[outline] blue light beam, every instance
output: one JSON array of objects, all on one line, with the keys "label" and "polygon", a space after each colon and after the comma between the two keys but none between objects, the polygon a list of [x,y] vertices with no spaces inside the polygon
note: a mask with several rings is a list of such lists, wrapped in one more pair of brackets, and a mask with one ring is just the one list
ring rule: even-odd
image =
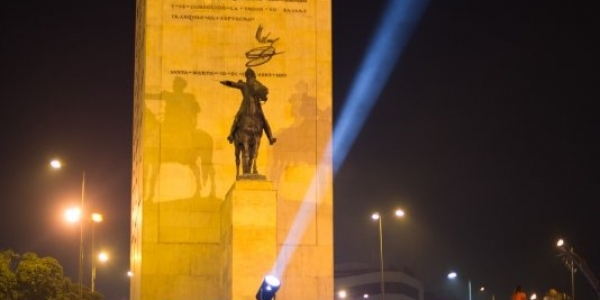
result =
[{"label": "blue light beam", "polygon": [[[349,150],[377,99],[421,15],[428,3],[428,0],[390,0],[385,16],[374,40],[369,48],[368,56],[364,60],[354,84],[334,130],[333,139],[329,141],[321,161],[326,160],[326,154],[331,152],[333,145],[333,169],[334,175],[343,162]],[[297,246],[309,223],[315,214],[317,207],[323,199],[323,190],[319,188],[319,179],[327,174],[327,164],[319,163],[316,175],[312,180],[292,225],[271,270],[271,274],[282,276]]]},{"label": "blue light beam", "polygon": [[333,141],[333,157],[334,175],[339,170],[379,96],[418,22],[429,1],[425,0],[389,0],[385,14],[371,43],[357,75],[334,128]]}]

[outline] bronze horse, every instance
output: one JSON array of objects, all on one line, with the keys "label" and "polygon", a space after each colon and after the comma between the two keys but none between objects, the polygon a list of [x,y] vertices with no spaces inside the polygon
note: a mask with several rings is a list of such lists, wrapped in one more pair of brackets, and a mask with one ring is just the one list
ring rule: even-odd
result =
[{"label": "bronze horse", "polygon": [[228,140],[235,145],[236,169],[236,176],[240,177],[240,162],[242,165],[242,174],[245,175],[251,174],[258,175],[258,171],[256,165],[257,158],[263,131],[264,130],[269,138],[270,144],[273,144],[276,140],[272,135],[270,127],[264,115],[260,102],[267,100],[268,88],[256,80],[256,76],[253,70],[249,68],[245,71],[246,82],[242,81],[235,82],[231,81],[220,81],[226,86],[239,89],[243,97],[242,102],[234,120]]},{"label": "bronze horse", "polygon": [[240,176],[240,159],[241,161],[243,174],[258,174],[256,162],[262,136],[262,132],[264,125],[261,119],[256,117],[255,106],[261,105],[253,101],[248,101],[248,110],[240,116],[237,127],[238,127],[234,135],[234,142],[236,162],[236,176]]}]

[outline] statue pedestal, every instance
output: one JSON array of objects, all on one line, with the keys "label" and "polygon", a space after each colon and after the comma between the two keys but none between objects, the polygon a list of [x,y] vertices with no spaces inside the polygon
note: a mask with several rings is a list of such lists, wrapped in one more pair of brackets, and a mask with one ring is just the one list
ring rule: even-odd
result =
[{"label": "statue pedestal", "polygon": [[223,249],[222,274],[221,278],[224,291],[224,299],[243,300],[254,300],[256,294],[264,276],[270,272],[274,265],[277,255],[276,227],[277,195],[270,181],[248,180],[241,180],[236,182],[227,194],[226,198],[221,207],[221,222],[222,234],[221,238]]},{"label": "statue pedestal", "polygon": [[243,180],[262,181],[266,181],[266,177],[265,175],[257,174],[241,174],[236,177],[237,181]]}]

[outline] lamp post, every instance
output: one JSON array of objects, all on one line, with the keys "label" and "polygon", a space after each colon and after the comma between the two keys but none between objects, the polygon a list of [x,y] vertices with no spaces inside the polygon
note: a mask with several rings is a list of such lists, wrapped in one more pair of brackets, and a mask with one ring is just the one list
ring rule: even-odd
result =
[{"label": "lamp post", "polygon": [[[83,267],[83,255],[84,249],[83,242],[84,228],[83,221],[80,220],[79,225],[80,223],[80,231],[79,252],[78,273],[79,295],[79,299],[83,300],[83,285],[82,281]],[[81,192],[81,201],[79,209],[80,210],[80,214],[84,214],[85,192],[85,171],[82,171]],[[54,169],[62,169],[62,163],[59,159],[55,159],[50,162],[50,166]]]},{"label": "lamp post", "polygon": [[[80,233],[83,231],[81,230],[82,224],[82,211],[80,207],[73,207],[65,210],[65,217],[66,221],[70,223],[74,223],[78,222],[80,225]],[[82,296],[81,271],[82,273],[82,257],[83,241],[82,234],[80,234],[79,249],[79,259],[78,263],[79,267],[78,275],[80,300],[83,299]]]},{"label": "lamp post", "polygon": [[[575,271],[574,266],[574,262],[571,256],[567,258],[565,258],[565,262],[567,263],[570,270],[571,276],[571,300],[575,300],[574,276]],[[572,246],[567,250],[566,247],[567,246],[564,240],[562,238],[557,241],[557,242],[556,246],[560,248],[565,252],[568,251],[572,254],[574,251]]]},{"label": "lamp post", "polygon": [[[348,296],[348,292],[345,290],[343,289],[338,291],[337,296],[338,299],[346,299]],[[366,293],[362,295],[362,299],[365,300],[369,298],[369,294]],[[358,300],[358,296],[357,298],[356,296],[354,300]]]},{"label": "lamp post", "polygon": [[[482,287],[481,286],[479,290],[481,293],[485,293],[486,291],[485,287],[483,286]],[[491,295],[491,300],[495,300],[495,296],[492,292]]]},{"label": "lamp post", "polygon": [[[95,224],[98,223],[102,222],[103,218],[102,214],[97,213],[93,213],[91,216],[91,243],[92,265],[91,287],[91,292],[95,292],[95,288],[96,266],[96,258],[94,258],[95,252]],[[107,258],[105,254],[101,253],[100,255],[104,255],[105,258]],[[102,260],[101,256],[97,258],[101,260],[102,262]]]},{"label": "lamp post", "polygon": [[100,252],[97,257],[93,259],[92,264],[92,268],[91,287],[91,291],[94,292],[95,290],[96,268],[96,264],[95,261],[97,260],[103,263],[107,261],[108,261],[108,254],[107,254],[104,252]]},{"label": "lamp post", "polygon": [[[466,279],[468,280],[468,292],[469,300],[472,300],[472,286],[471,281],[470,279]],[[447,278],[452,280],[456,278],[459,275],[456,272],[452,271],[447,276]]]},{"label": "lamp post", "polygon": [[[380,261],[380,281],[381,279],[380,288],[382,300],[385,300],[385,289],[384,266],[383,245],[382,222],[382,216],[377,212],[372,214],[371,218],[378,221],[379,231],[379,239]],[[394,213],[396,217],[400,218],[404,217],[405,213],[402,209],[397,209]]]}]

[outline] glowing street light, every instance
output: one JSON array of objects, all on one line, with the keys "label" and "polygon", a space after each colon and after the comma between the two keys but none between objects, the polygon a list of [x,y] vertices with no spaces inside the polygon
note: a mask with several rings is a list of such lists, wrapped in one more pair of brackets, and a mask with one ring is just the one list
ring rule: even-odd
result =
[{"label": "glowing street light", "polygon": [[[95,249],[94,224],[97,223],[102,222],[103,218],[102,214],[96,213],[92,213],[89,219],[92,223],[91,229],[92,231],[92,242],[91,246],[92,262],[92,270],[91,287],[91,291],[94,292],[95,283],[95,277],[96,259],[92,258],[95,253]],[[78,207],[73,207],[65,210],[64,216],[67,222],[71,223],[75,223],[79,222],[82,228],[82,210]],[[105,253],[100,253],[104,256],[99,258],[100,261],[103,262],[108,258]],[[83,239],[80,239],[80,244],[79,246],[82,251],[83,248]]]},{"label": "glowing street light", "polygon": [[[480,293],[484,293],[486,292],[486,288],[483,286],[482,285],[479,289]],[[491,300],[495,300],[495,294],[491,293]]]},{"label": "glowing street light", "polygon": [[95,261],[97,260],[103,263],[107,262],[109,258],[107,253],[103,252],[100,252],[97,257],[98,258],[93,259],[92,265],[91,290],[93,293],[95,290],[96,268],[96,264]]},{"label": "glowing street light", "polygon": [[[566,262],[570,270],[571,276],[571,300],[575,300],[574,275],[575,271],[574,262],[572,258],[566,258],[565,262]],[[567,246],[566,242],[561,238],[559,238],[556,244],[557,247],[562,249],[563,251],[573,253],[573,247],[568,247],[571,249],[567,249]]]},{"label": "glowing street light", "polygon": [[79,264],[78,271],[78,276],[79,288],[80,300],[82,299],[82,278],[83,252],[83,223],[81,220],[82,216],[82,212],[81,208],[77,207],[73,207],[65,210],[64,217],[65,215],[65,220],[69,223],[79,223],[80,230],[79,253],[78,266]]},{"label": "glowing street light", "polygon": [[79,221],[81,217],[81,209],[78,207],[72,207],[74,208],[70,208],[65,211],[65,217],[66,221],[70,223],[74,223],[79,222]]},{"label": "glowing street light", "polygon": [[102,252],[98,254],[98,259],[99,261],[105,263],[103,262],[107,262],[109,258],[107,253],[103,252]]},{"label": "glowing street light", "polygon": [[50,166],[54,169],[58,169],[62,168],[62,163],[61,161],[57,159],[53,159],[50,163]]},{"label": "glowing street light", "polygon": [[93,213],[91,216],[91,220],[96,223],[102,222],[103,220],[103,215],[98,213]]},{"label": "glowing street light", "polygon": [[[103,217],[102,214],[96,213],[92,213],[91,218],[92,223],[91,224],[91,242],[92,264],[91,289],[91,293],[95,291],[95,287],[96,267],[96,259],[92,258],[95,253],[95,224],[103,221]],[[106,260],[108,258],[107,257],[105,253],[101,253],[100,255],[104,255]],[[99,257],[100,261],[105,262],[101,260],[103,259]]]},{"label": "glowing street light", "polygon": [[530,297],[531,300],[536,300],[537,298],[537,297],[536,293],[533,293]]},{"label": "glowing street light", "polygon": [[[379,233],[380,263],[381,283],[380,288],[382,300],[385,300],[385,290],[384,267],[383,245],[382,222],[382,216],[378,212],[374,212],[371,217],[373,220],[378,221],[379,229]],[[404,217],[405,213],[402,209],[398,209],[393,213],[396,217],[400,218]]]},{"label": "glowing street light", "polygon": [[[348,292],[345,290],[339,290],[337,293],[337,298],[340,299],[345,299],[349,297]],[[369,294],[366,293],[362,295],[362,299],[365,300],[369,298]]]},{"label": "glowing street light", "polygon": [[[472,288],[471,281],[470,279],[466,279],[468,280],[468,288],[469,300],[472,300]],[[453,272],[448,273],[447,278],[453,280],[458,277],[458,274],[456,272],[452,271]]]},{"label": "glowing street light", "polygon": [[[79,254],[79,262],[78,273],[79,295],[79,299],[83,300],[83,285],[82,281],[83,267],[83,237],[84,227],[83,222],[79,222],[80,226],[80,231]],[[81,201],[79,209],[79,213],[80,217],[84,212],[85,194],[85,171],[82,172],[81,191]],[[51,168],[56,169],[61,169],[63,165],[61,161],[57,159],[53,159],[50,163]]]}]

